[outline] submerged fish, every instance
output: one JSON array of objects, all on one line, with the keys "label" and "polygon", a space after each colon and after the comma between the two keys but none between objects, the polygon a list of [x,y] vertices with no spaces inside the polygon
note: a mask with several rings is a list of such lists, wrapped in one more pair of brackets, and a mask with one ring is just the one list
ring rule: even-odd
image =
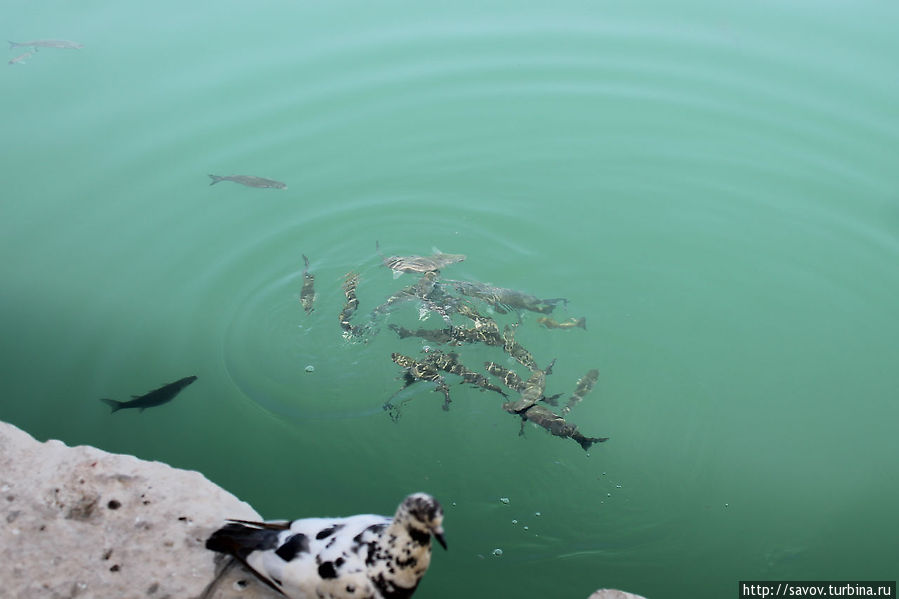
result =
[{"label": "submerged fish", "polygon": [[83,48],[83,44],[65,40],[32,40],[34,41],[22,42],[17,42],[9,41],[10,49],[17,47],[24,47],[28,46],[33,47],[40,47],[66,49],[79,49]]},{"label": "submerged fish", "polygon": [[7,61],[11,65],[19,63],[24,63],[29,58],[34,55],[35,51],[28,51]]},{"label": "submerged fish", "polygon": [[475,329],[482,329],[496,331],[498,332],[498,326],[494,319],[484,316],[473,306],[469,303],[465,302],[465,303],[460,302],[457,307],[457,313],[471,320],[474,324]]},{"label": "submerged fish", "polygon": [[427,329],[421,328],[414,330],[390,323],[387,327],[396,332],[401,339],[412,336],[428,340],[436,343],[458,345],[466,343],[483,343],[489,346],[504,346],[504,340],[496,327],[490,328],[468,328],[456,326],[449,326],[442,329]]},{"label": "submerged fish", "polygon": [[524,382],[517,373],[496,363],[491,361],[491,362],[484,362],[487,372],[500,378],[506,386],[515,391],[521,393],[525,390]]},{"label": "submerged fish", "polygon": [[540,404],[536,404],[520,413],[522,420],[522,431],[518,434],[523,434],[524,421],[530,421],[545,429],[555,436],[563,438],[573,438],[586,452],[595,443],[608,441],[608,437],[599,438],[587,437],[578,430],[577,426],[567,422],[560,416],[554,413]]},{"label": "submerged fish", "polygon": [[[427,381],[436,384],[435,392],[440,391],[444,397],[443,410],[448,411],[451,402],[449,386],[434,364],[424,361],[418,361],[411,357],[394,352],[391,357],[394,362],[405,369],[403,376],[404,382],[404,389],[419,381]],[[394,421],[399,420],[400,406],[392,404],[393,396],[382,406]]]},{"label": "submerged fish", "polygon": [[559,322],[550,317],[537,317],[537,323],[549,329],[558,329],[581,328],[586,330],[585,317],[577,318],[572,317],[566,320]]},{"label": "submerged fish", "polygon": [[314,310],[313,305],[315,297],[314,284],[314,274],[308,273],[309,261],[305,255],[302,255],[305,265],[303,273],[304,280],[300,295],[300,301],[307,315]]},{"label": "submerged fish", "polygon": [[415,300],[428,301],[429,296],[435,289],[437,272],[425,272],[417,282],[410,285],[391,295],[381,304],[374,309],[371,314],[372,321],[379,316],[389,313],[395,306],[406,302]]},{"label": "submerged fish", "polygon": [[562,411],[564,416],[571,411],[572,407],[582,400],[584,396],[590,392],[593,388],[598,379],[599,370],[592,369],[577,381],[575,390]]},{"label": "submerged fish", "polygon": [[[439,270],[444,267],[454,263],[460,262],[465,260],[467,256],[460,254],[452,254],[438,253],[429,257],[415,255],[409,256],[396,256],[386,257],[381,254],[382,260],[385,266],[396,272],[423,273]],[[380,254],[379,242],[376,242],[376,248]]]},{"label": "submerged fish", "polygon": [[435,343],[444,344],[449,344],[462,343],[455,334],[457,329],[454,327],[449,327],[442,329],[427,329],[421,328],[414,330],[409,329],[400,325],[389,323],[388,328],[392,330],[402,339],[409,337],[418,337]]},{"label": "submerged fish", "polygon": [[529,294],[511,289],[503,288],[476,282],[448,280],[446,282],[454,286],[459,293],[480,299],[491,305],[499,313],[504,314],[511,309],[518,310],[522,309],[547,314],[552,312],[556,305],[561,302],[567,303],[567,299],[561,298],[542,299]]},{"label": "submerged fish", "polygon": [[[487,372],[500,378],[506,386],[512,390],[524,394],[526,387],[525,382],[515,372],[500,365],[494,362],[484,362]],[[551,396],[544,396],[539,399],[552,405],[558,405],[557,399],[563,394],[559,393]],[[544,373],[549,374],[555,361],[553,361]]]},{"label": "submerged fish", "polygon": [[514,337],[515,331],[515,327],[511,327],[506,325],[502,334],[503,350],[516,360],[521,364],[533,372],[539,369],[534,358],[527,349],[523,347],[520,343],[516,341]]},{"label": "submerged fish", "polygon": [[212,180],[210,186],[222,181],[229,181],[241,184],[249,187],[262,188],[287,189],[287,185],[281,182],[269,179],[259,177],[242,175],[226,176],[220,176],[209,174],[209,176]]},{"label": "submerged fish", "polygon": [[546,382],[546,376],[551,373],[555,358],[546,369],[533,371],[530,377],[523,383],[519,400],[515,402],[507,402],[503,404],[503,409],[511,413],[520,413],[529,409],[544,397]]},{"label": "submerged fish", "polygon": [[359,280],[359,274],[354,272],[350,272],[345,275],[345,281],[343,287],[346,301],[338,317],[340,326],[344,330],[343,337],[348,340],[355,338],[363,338],[370,329],[365,326],[354,325],[350,321],[359,306],[359,302],[356,294],[356,290]]},{"label": "submerged fish", "polygon": [[470,370],[461,363],[459,354],[454,352],[445,353],[439,350],[431,349],[425,361],[441,370],[460,376],[463,383],[471,384],[485,390],[495,391],[505,397],[508,395],[499,387],[493,384],[482,374]]},{"label": "submerged fish", "polygon": [[197,379],[197,376],[189,376],[165,385],[141,396],[133,396],[132,400],[123,402],[105,398],[99,400],[110,406],[113,413],[121,409],[134,408],[138,408],[141,412],[146,408],[161,405],[170,401],[181,391]]}]

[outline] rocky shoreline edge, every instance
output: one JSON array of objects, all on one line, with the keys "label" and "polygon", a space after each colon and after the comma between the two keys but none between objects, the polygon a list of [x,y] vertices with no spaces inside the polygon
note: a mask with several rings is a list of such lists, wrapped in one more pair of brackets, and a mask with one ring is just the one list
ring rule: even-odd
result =
[{"label": "rocky shoreline edge", "polygon": [[[11,424],[0,422],[0,576],[3,597],[68,599],[78,597],[172,599],[251,599],[280,597],[238,567],[232,567],[204,547],[205,539],[228,518],[258,520],[262,518],[252,507],[208,480],[200,473],[85,446],[70,447],[55,439],[42,443]],[[636,595],[605,589],[595,592],[589,599],[642,599]]]}]

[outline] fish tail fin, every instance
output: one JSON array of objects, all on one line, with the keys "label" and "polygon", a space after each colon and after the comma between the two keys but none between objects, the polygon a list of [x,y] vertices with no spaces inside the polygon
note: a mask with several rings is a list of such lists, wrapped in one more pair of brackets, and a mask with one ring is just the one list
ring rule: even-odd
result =
[{"label": "fish tail fin", "polygon": [[586,330],[586,317],[582,317],[576,320],[576,326]]},{"label": "fish tail fin", "polygon": [[101,398],[100,401],[110,406],[112,410],[111,409],[111,413],[114,413],[123,407],[123,402],[111,399],[105,398]]},{"label": "fish tail fin", "polygon": [[11,41],[8,40],[9,46],[10,44],[9,48],[12,49],[20,45],[19,43]]},{"label": "fish tail fin", "polygon": [[575,439],[581,446],[585,451],[589,451],[589,448],[595,443],[608,441],[608,438],[592,438],[580,436],[579,437],[575,437]]},{"label": "fish tail fin", "polygon": [[223,180],[223,177],[211,174],[207,175],[212,179],[210,185],[213,185]]},{"label": "fish tail fin", "polygon": [[381,258],[385,266],[387,266],[387,260],[385,256],[383,254],[380,249],[379,241],[377,239],[376,241],[376,251],[377,253]]}]

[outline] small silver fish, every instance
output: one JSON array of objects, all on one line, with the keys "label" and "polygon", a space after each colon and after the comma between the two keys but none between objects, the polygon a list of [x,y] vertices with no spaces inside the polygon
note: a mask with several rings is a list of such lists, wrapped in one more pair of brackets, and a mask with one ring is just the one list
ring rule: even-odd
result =
[{"label": "small silver fish", "polygon": [[32,51],[28,51],[8,61],[8,64],[12,65],[15,64],[20,63],[24,64],[25,61],[32,56],[33,56],[34,52]]},{"label": "small silver fish", "polygon": [[572,317],[563,321],[557,321],[550,317],[538,317],[537,322],[545,327],[549,329],[558,329],[581,328],[586,330],[585,317],[576,318]]},{"label": "small silver fish", "polygon": [[83,44],[65,40],[32,40],[34,41],[22,42],[17,42],[9,41],[10,48],[31,46],[36,48],[38,47],[67,49],[79,49],[83,48]]},{"label": "small silver fish", "polygon": [[287,189],[287,185],[281,182],[260,177],[240,175],[228,176],[220,176],[209,174],[209,176],[212,180],[210,186],[222,181],[229,181],[241,184],[249,187],[262,188]]}]

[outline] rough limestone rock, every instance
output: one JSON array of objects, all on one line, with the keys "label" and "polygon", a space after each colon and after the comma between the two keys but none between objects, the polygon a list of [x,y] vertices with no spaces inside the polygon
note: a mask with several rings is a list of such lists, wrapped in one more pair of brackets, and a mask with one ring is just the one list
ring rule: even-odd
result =
[{"label": "rough limestone rock", "polygon": [[600,589],[591,594],[588,599],[645,599],[644,597],[630,593],[614,589]]},{"label": "rough limestone rock", "polygon": [[40,443],[16,427],[0,422],[0,597],[31,599],[105,598],[192,599],[268,598],[276,596],[237,567],[204,548],[205,539],[228,518],[259,520],[260,516],[249,506],[195,472],[175,469],[159,462],[145,462],[132,456],[112,454],[88,446],[69,447],[58,441]]}]

